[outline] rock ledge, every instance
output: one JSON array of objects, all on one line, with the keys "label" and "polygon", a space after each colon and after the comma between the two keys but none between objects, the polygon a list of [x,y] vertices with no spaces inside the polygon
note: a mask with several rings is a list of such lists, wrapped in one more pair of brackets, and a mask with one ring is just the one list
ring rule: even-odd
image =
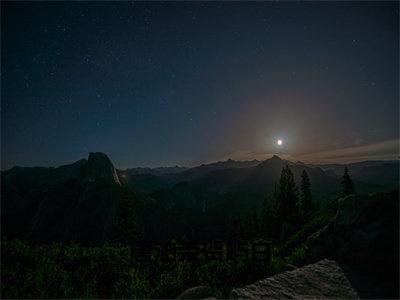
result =
[{"label": "rock ledge", "polygon": [[230,296],[231,298],[268,299],[283,299],[294,298],[298,299],[311,298],[315,299],[322,298],[326,299],[329,298],[355,299],[359,298],[356,292],[351,285],[344,272],[340,266],[335,261],[324,259],[314,264],[308,265],[298,269],[273,276],[257,282],[251,285],[233,289]]}]

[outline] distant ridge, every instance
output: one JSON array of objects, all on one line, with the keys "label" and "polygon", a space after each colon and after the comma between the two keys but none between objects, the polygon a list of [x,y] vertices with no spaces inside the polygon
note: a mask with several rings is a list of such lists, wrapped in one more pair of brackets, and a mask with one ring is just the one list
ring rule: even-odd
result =
[{"label": "distant ridge", "polygon": [[[60,182],[69,178],[79,178],[88,181],[105,180],[120,185],[126,184],[145,191],[151,191],[173,185],[180,182],[203,182],[208,185],[212,177],[216,185],[221,180],[226,184],[234,185],[240,182],[247,184],[252,181],[254,185],[263,183],[267,187],[274,181],[278,180],[282,167],[288,165],[296,171],[306,169],[317,177],[313,180],[317,182],[323,181],[327,182],[340,180],[345,164],[330,164],[326,165],[308,164],[299,161],[295,162],[283,159],[276,154],[267,159],[262,161],[257,160],[237,161],[230,158],[226,160],[201,165],[189,168],[180,166],[151,168],[129,168],[124,170],[116,169],[107,155],[100,152],[91,152],[87,159],[82,159],[71,164],[55,168],[37,167],[15,167],[2,172],[2,176],[9,174],[25,173],[46,174],[52,175],[41,175],[44,182]],[[397,186],[399,181],[399,161],[366,161],[351,164],[347,164],[352,178],[357,181],[377,184],[383,187]],[[52,170],[49,174],[46,170]]]}]

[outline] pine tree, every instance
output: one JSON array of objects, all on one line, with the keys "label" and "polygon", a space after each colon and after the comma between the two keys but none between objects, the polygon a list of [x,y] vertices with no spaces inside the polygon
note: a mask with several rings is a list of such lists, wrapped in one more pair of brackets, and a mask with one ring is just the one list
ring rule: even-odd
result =
[{"label": "pine tree", "polygon": [[271,238],[274,232],[274,226],[276,222],[275,213],[274,201],[273,200],[266,197],[264,200],[263,205],[260,228],[260,230],[262,234],[266,238]]},{"label": "pine tree", "polygon": [[297,195],[297,191],[294,179],[294,176],[290,169],[288,165],[282,169],[281,177],[279,183],[278,189],[275,193],[278,207],[278,216],[281,222],[285,221],[291,216],[298,214],[297,203],[298,202]]},{"label": "pine tree", "polygon": [[266,197],[263,202],[261,215],[260,222],[260,232],[264,235],[266,235],[267,231],[268,209],[268,198]]},{"label": "pine tree", "polygon": [[119,243],[126,244],[131,244],[134,240],[140,236],[141,231],[138,225],[135,210],[134,204],[134,200],[132,196],[128,190],[123,190],[121,194],[121,198],[119,204],[117,208],[116,220],[114,224],[113,231],[113,240]]},{"label": "pine tree", "polygon": [[308,214],[314,209],[312,201],[311,185],[309,179],[307,172],[304,170],[302,171],[301,180],[301,187],[300,206],[301,213],[306,215]]},{"label": "pine tree", "polygon": [[356,193],[353,182],[352,181],[350,177],[349,172],[347,166],[345,166],[344,173],[342,179],[342,195],[347,195],[356,194]]},{"label": "pine tree", "polygon": [[253,219],[251,215],[250,214],[246,216],[244,227],[245,225],[245,238],[248,240],[253,238],[254,236],[254,228]]},{"label": "pine tree", "polygon": [[238,220],[233,220],[232,225],[232,239],[235,240],[239,240],[240,238],[240,219]]},{"label": "pine tree", "polygon": [[253,227],[254,237],[258,237],[260,232],[259,227],[259,223],[257,214],[256,210],[255,212],[254,210],[252,223]]},{"label": "pine tree", "polygon": [[244,238],[244,231],[242,222],[240,218],[237,221],[237,240],[240,240]]}]

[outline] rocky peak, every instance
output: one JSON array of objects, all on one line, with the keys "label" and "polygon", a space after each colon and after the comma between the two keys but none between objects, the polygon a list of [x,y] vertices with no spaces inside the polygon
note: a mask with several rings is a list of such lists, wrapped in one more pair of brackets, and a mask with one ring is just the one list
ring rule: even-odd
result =
[{"label": "rocky peak", "polygon": [[278,155],[274,155],[268,160],[275,161],[282,161],[282,160]]},{"label": "rocky peak", "polygon": [[120,184],[119,178],[113,165],[111,161],[106,154],[99,152],[90,152],[89,156],[85,170],[85,176],[88,181],[95,181],[98,179],[109,180],[117,184]]},{"label": "rocky peak", "polygon": [[263,162],[259,164],[260,167],[264,167],[266,166],[271,167],[275,167],[273,166],[279,167],[283,166],[285,161],[280,158],[279,156],[275,155],[272,156],[272,157],[268,159],[263,161]]}]

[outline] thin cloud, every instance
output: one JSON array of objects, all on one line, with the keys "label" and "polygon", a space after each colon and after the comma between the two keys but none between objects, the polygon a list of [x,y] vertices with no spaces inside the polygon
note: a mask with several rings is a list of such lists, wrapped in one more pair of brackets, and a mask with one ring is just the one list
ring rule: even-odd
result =
[{"label": "thin cloud", "polygon": [[273,155],[277,155],[283,159],[294,161],[302,161],[308,163],[345,163],[369,160],[382,160],[399,159],[399,146],[400,140],[396,139],[368,145],[343,148],[299,155],[291,155],[288,153],[268,153],[260,151],[243,150],[234,152],[228,155],[221,157],[217,160],[222,161],[227,159],[240,160],[251,160],[256,159],[262,161],[271,158]]},{"label": "thin cloud", "polygon": [[320,152],[303,155],[296,157],[300,160],[307,162],[321,163],[322,162],[353,162],[365,160],[374,160],[399,159],[399,139],[395,140],[391,140],[373,144],[368,145],[351,147]]}]

